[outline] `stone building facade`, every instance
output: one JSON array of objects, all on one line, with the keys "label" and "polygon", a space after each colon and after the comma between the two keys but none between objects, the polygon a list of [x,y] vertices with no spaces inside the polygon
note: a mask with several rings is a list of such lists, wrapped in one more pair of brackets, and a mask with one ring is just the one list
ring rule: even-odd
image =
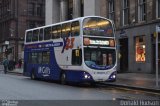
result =
[{"label": "stone building facade", "polygon": [[[155,38],[154,33],[156,32],[156,28],[157,24],[159,27],[160,23],[160,0],[101,0],[101,16],[109,18],[113,20],[115,24],[116,28],[116,35],[118,43],[119,54],[118,65],[119,72],[130,72],[155,73],[155,60],[156,62],[155,53]],[[159,36],[159,38],[159,46],[158,46],[160,52],[160,38]],[[159,51],[159,59],[160,57],[160,53]],[[159,65],[160,67],[160,63],[159,61]]]},{"label": "stone building facade", "polygon": [[46,0],[46,21],[45,19],[46,25],[58,22],[67,20],[75,18],[84,16],[95,15],[99,16],[100,14],[100,4],[99,0]]},{"label": "stone building facade", "polygon": [[[105,17],[111,19],[115,23],[118,52],[118,71],[121,72],[128,72],[151,73],[155,73],[155,42],[156,44],[155,39],[156,26],[160,24],[160,0],[46,0],[46,25],[74,18],[83,16],[96,15]],[[159,38],[159,52],[160,50],[160,36]],[[159,53],[159,58],[160,56],[160,51]]]},{"label": "stone building facade", "polygon": [[[36,27],[44,25],[45,19],[45,0],[0,0],[0,62],[6,56],[8,57],[9,60],[12,59],[16,61],[21,58],[23,59],[23,47],[24,43],[25,31],[27,29]],[[5,54],[6,49],[9,53],[7,55]]]}]

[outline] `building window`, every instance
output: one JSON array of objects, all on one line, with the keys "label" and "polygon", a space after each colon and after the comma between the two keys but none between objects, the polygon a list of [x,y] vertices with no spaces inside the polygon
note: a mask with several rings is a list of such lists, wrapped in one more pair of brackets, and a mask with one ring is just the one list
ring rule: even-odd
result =
[{"label": "building window", "polygon": [[108,0],[109,13],[109,19],[114,20],[114,15],[115,11],[114,4],[114,0]]},{"label": "building window", "polygon": [[36,12],[37,16],[42,16],[40,17],[44,16],[43,13],[43,5],[41,4],[37,4]]},{"label": "building window", "polygon": [[68,5],[69,9],[68,7],[68,18],[69,20],[73,19],[73,0],[69,0]]},{"label": "building window", "polygon": [[85,16],[84,15],[84,0],[81,0],[81,17]]},{"label": "building window", "polygon": [[45,12],[43,3],[32,2],[28,4],[28,15],[33,16],[37,16],[44,17],[45,15],[44,10]]},{"label": "building window", "polygon": [[139,36],[135,37],[135,52],[136,58],[136,62],[145,62],[146,60],[146,49],[145,40],[145,36]]},{"label": "building window", "polygon": [[33,15],[35,14],[34,9],[35,11],[35,4],[33,3],[29,3],[28,6],[28,15],[34,16]]},{"label": "building window", "polygon": [[138,10],[139,14],[139,21],[145,21],[146,19],[146,0],[139,0],[139,6]]},{"label": "building window", "polygon": [[39,27],[44,25],[44,23],[43,22],[35,21],[29,21],[28,24],[28,29]]},{"label": "building window", "polygon": [[123,0],[123,14],[122,19],[123,19],[122,21],[123,23],[122,22],[123,26],[128,24],[129,22],[129,0]]},{"label": "building window", "polygon": [[156,10],[157,14],[157,18],[160,18],[160,0],[157,0],[156,4],[157,4]]}]

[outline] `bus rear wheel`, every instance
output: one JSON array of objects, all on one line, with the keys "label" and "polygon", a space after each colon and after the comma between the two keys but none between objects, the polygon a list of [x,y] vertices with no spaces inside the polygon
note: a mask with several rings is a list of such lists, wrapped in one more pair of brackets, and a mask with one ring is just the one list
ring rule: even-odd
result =
[{"label": "bus rear wheel", "polygon": [[33,80],[37,79],[36,78],[34,71],[32,71],[31,75],[31,79]]},{"label": "bus rear wheel", "polygon": [[66,82],[66,74],[63,72],[61,75],[60,83],[63,85],[64,85],[68,84]]}]

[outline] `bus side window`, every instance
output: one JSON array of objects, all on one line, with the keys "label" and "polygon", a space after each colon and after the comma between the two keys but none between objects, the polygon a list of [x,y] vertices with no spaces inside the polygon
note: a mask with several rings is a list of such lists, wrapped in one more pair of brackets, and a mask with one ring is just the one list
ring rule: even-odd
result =
[{"label": "bus side window", "polygon": [[60,28],[62,27],[58,26],[53,26],[52,29],[52,39],[55,39],[60,38],[61,34],[61,29]]},{"label": "bus side window", "polygon": [[72,65],[81,65],[82,63],[82,50],[80,49],[74,49],[76,50],[72,50]]},{"label": "bus side window", "polygon": [[42,52],[41,52],[39,53],[38,54],[38,64],[42,64]]},{"label": "bus side window", "polygon": [[62,25],[62,38],[69,37],[71,34],[71,24],[69,23],[65,23],[63,24]]},{"label": "bus side window", "polygon": [[33,31],[32,42],[34,42],[38,41],[38,38],[39,30],[35,30]]},{"label": "bus side window", "polygon": [[76,22],[72,22],[71,29],[72,29],[71,36],[79,36],[80,32],[80,28],[79,21],[74,21]]},{"label": "bus side window", "polygon": [[32,64],[37,64],[38,62],[38,53],[34,52],[36,53],[32,53]]},{"label": "bus side window", "polygon": [[46,27],[44,30],[44,40],[48,40],[51,39],[51,35],[52,31],[51,33],[51,27]]},{"label": "bus side window", "polygon": [[32,40],[32,31],[28,31],[30,32],[27,32],[26,38],[26,42],[31,42]]},{"label": "bus side window", "polygon": [[57,36],[58,34],[58,38],[60,38],[62,33],[61,30],[61,25],[58,25],[57,28],[58,32]]},{"label": "bus side window", "polygon": [[27,51],[28,55],[28,61],[27,61],[30,65],[32,62],[32,53],[28,52]]},{"label": "bus side window", "polygon": [[39,37],[39,41],[42,41],[43,39],[43,29],[40,29]]},{"label": "bus side window", "polygon": [[46,52],[46,51],[42,53],[42,63],[45,64],[49,64],[50,62],[50,52]]}]

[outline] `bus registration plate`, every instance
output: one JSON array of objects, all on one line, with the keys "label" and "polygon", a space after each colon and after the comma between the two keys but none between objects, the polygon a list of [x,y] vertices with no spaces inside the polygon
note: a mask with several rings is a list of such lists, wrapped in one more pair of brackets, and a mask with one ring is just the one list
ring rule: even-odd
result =
[{"label": "bus registration plate", "polygon": [[97,74],[105,74],[105,72],[97,72]]}]

